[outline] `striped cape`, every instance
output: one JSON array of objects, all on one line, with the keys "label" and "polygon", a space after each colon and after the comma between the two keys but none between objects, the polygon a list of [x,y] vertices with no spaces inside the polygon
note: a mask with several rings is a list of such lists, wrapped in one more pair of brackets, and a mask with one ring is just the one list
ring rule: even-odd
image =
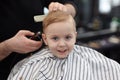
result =
[{"label": "striped cape", "polygon": [[62,59],[57,58],[54,56],[52,54],[48,48],[46,48],[38,52],[30,57],[25,59],[21,61],[17,64],[15,66],[12,70],[8,78],[8,80],[120,80],[120,64],[119,64],[115,61],[106,57],[100,53],[90,48],[85,47],[81,46],[75,45],[73,50],[71,52],[66,58]]}]

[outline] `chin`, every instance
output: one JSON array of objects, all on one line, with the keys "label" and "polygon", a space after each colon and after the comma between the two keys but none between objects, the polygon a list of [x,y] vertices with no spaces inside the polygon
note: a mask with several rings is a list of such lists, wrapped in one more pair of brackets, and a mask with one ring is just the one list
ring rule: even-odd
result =
[{"label": "chin", "polygon": [[58,58],[63,59],[67,57],[67,55],[63,56],[57,56]]}]

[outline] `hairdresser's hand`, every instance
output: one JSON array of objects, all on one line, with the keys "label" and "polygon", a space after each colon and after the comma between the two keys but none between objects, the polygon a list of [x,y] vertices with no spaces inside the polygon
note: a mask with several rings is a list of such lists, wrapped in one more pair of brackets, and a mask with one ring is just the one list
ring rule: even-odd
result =
[{"label": "hairdresser's hand", "polygon": [[69,4],[70,3],[66,4],[62,4],[58,2],[52,2],[50,3],[48,9],[49,7],[49,11],[53,11],[60,10],[66,12],[70,14],[74,17],[76,13],[76,11],[73,5]]},{"label": "hairdresser's hand", "polygon": [[67,10],[66,6],[60,3],[56,2],[51,2],[49,6],[49,11],[53,11],[60,10],[67,12]]},{"label": "hairdresser's hand", "polygon": [[20,30],[15,36],[10,39],[6,40],[5,42],[7,49],[11,51],[12,52],[25,53],[31,52],[36,50],[41,47],[42,43],[43,42],[39,41],[32,40],[26,37],[26,36],[30,36],[34,35],[34,33],[26,30]]}]

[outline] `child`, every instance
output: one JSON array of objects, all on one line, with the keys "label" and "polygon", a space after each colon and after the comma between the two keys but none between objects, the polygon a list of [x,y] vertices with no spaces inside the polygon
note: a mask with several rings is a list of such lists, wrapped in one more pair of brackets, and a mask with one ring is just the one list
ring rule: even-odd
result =
[{"label": "child", "polygon": [[120,80],[120,65],[116,62],[104,56],[100,53],[92,49],[85,47],[77,45],[75,45],[76,39],[77,34],[75,26],[75,22],[72,16],[64,12],[60,11],[53,11],[55,12],[50,12],[44,20],[43,23],[43,32],[42,36],[43,40],[47,47],[38,52],[30,57],[18,63],[11,72],[8,78],[8,80]]}]

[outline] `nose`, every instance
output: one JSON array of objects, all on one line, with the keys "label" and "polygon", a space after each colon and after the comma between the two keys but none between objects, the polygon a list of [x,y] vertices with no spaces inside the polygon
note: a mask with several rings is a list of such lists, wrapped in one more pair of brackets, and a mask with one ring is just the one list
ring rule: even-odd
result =
[{"label": "nose", "polygon": [[67,43],[63,40],[60,40],[58,44],[60,46],[65,46],[66,44]]}]

